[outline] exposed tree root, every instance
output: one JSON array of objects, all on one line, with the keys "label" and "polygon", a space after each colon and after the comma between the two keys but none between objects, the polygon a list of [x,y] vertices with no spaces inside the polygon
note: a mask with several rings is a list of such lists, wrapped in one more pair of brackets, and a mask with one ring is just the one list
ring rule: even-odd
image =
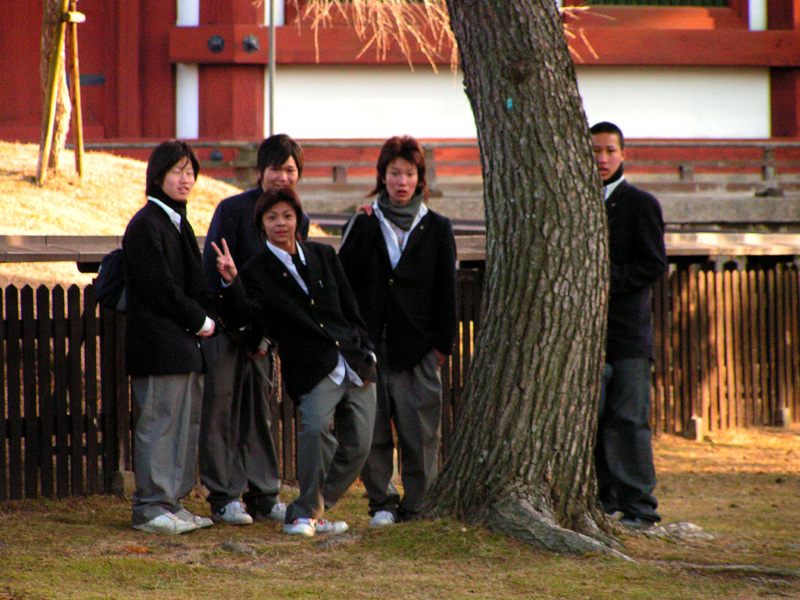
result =
[{"label": "exposed tree root", "polygon": [[708,565],[680,562],[654,561],[654,564],[658,564],[666,567],[700,571],[705,572],[725,574],[738,574],[751,576],[754,575],[779,578],[791,578],[796,579],[800,578],[800,571],[791,569],[787,569],[757,566],[753,565]]},{"label": "exposed tree root", "polygon": [[[610,538],[599,532],[595,525],[598,534],[597,538],[561,527],[551,511],[537,509],[529,499],[516,494],[511,494],[498,500],[490,510],[484,524],[491,529],[540,548],[560,553],[578,554],[597,553],[608,555],[634,562],[633,559],[611,546],[617,544]],[[583,529],[587,529],[586,523]]]}]

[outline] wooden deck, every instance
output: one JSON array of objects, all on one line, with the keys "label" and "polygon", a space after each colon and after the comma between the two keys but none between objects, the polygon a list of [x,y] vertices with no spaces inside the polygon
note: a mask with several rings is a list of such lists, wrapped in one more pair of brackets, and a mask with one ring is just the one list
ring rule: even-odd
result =
[{"label": "wooden deck", "polygon": [[[120,245],[122,236],[38,235],[0,235],[0,262],[76,262],[81,272],[95,272],[103,256]],[[669,232],[664,235],[668,255],[672,257],[705,257],[713,260],[719,257],[744,256],[800,256],[800,234],[772,233],[683,233]],[[485,236],[478,225],[464,226],[460,229],[456,225],[458,257],[460,261],[482,261],[485,257]],[[311,238],[338,247],[339,240],[337,236]],[[198,241],[203,245],[204,237],[199,237]]]}]

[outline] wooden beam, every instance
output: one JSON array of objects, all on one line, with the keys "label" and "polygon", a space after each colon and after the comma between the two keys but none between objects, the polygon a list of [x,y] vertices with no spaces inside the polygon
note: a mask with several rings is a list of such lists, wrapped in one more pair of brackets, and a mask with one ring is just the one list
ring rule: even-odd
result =
[{"label": "wooden beam", "polygon": [[[578,62],[585,65],[670,66],[727,66],[800,67],[800,31],[783,30],[767,31],[751,31],[740,29],[661,29],[597,27],[583,29],[583,37],[569,42],[579,57]],[[177,27],[170,29],[169,56],[171,62],[210,64],[267,64],[268,31],[260,26],[227,26]],[[277,27],[277,64],[375,65],[388,64],[408,64],[408,59],[396,48],[390,48],[385,60],[369,49],[363,53],[364,43],[350,28],[339,27],[321,30],[317,46],[312,32],[291,26]],[[226,41],[223,50],[215,54],[209,47],[209,40],[216,34]],[[243,49],[244,38],[249,35],[258,41],[260,50],[249,53]],[[417,52],[410,58],[414,65],[429,64],[423,53]],[[449,51],[445,50],[437,63],[443,65],[448,63]]]}]

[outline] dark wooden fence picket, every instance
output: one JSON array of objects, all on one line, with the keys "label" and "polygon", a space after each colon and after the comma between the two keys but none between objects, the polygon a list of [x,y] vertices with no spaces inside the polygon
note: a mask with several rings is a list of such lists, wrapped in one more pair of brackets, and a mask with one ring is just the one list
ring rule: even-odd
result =
[{"label": "dark wooden fence picket", "polygon": [[[59,497],[109,492],[117,475],[133,470],[133,425],[137,416],[124,366],[124,315],[97,305],[92,287],[19,289],[9,285],[0,296],[0,400],[0,501],[36,497]],[[797,266],[787,263],[768,268],[716,271],[699,265],[675,266],[654,288],[655,357],[652,423],[655,433],[695,433],[698,422],[704,431],[778,424],[787,414],[797,422],[800,411],[800,314],[800,279]],[[459,335],[455,351],[443,368],[442,457],[446,455],[457,423],[464,389],[478,337],[483,271],[465,268],[458,273]],[[271,396],[272,430],[285,480],[295,480],[297,409],[280,385]]]}]

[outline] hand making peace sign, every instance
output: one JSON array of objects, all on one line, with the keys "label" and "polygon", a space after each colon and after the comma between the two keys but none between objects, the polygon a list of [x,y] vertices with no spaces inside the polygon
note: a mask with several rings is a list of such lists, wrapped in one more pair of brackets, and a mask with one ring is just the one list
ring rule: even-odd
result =
[{"label": "hand making peace sign", "polygon": [[237,276],[237,269],[228,247],[226,240],[223,238],[221,241],[223,247],[222,251],[213,240],[211,244],[217,255],[216,263],[217,270],[225,283],[229,284],[233,282]]}]

